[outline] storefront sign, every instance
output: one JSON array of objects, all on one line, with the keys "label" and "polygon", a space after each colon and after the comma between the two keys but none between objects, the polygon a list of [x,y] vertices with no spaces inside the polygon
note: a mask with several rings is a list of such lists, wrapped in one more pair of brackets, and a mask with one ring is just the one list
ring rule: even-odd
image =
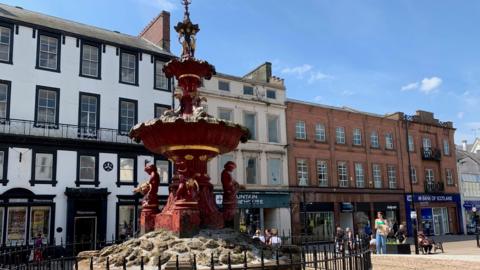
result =
[{"label": "storefront sign", "polygon": [[395,210],[399,207],[396,205],[387,205],[387,209],[390,210]]},{"label": "storefront sign", "polygon": [[410,214],[410,218],[412,219],[416,219],[417,217],[417,213],[415,211],[411,211]]},{"label": "storefront sign", "polygon": [[[415,203],[416,202],[454,202],[460,199],[458,194],[452,195],[439,195],[421,194],[414,194]],[[408,202],[411,202],[411,195],[407,195],[406,198]]]},{"label": "storefront sign", "polygon": [[[290,207],[290,197],[288,193],[265,193],[247,192],[237,193],[237,208],[286,208]],[[221,206],[223,199],[222,194],[216,194],[215,195],[215,200],[217,205]]]},{"label": "storefront sign", "polygon": [[353,212],[353,204],[349,202],[342,202],[344,203],[340,203],[340,211],[343,212]]},{"label": "storefront sign", "polygon": [[466,200],[465,199],[463,206],[466,210],[469,210],[473,211],[473,208],[477,208],[476,209],[480,208],[480,201]]}]

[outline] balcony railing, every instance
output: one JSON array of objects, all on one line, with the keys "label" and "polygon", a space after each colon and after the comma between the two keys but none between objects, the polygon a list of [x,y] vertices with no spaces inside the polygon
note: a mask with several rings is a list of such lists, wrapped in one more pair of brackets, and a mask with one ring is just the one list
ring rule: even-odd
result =
[{"label": "balcony railing", "polygon": [[441,159],[441,153],[440,149],[436,148],[428,147],[430,148],[423,148],[422,146],[421,150],[422,154],[422,159],[425,160],[431,160],[440,161]]},{"label": "balcony railing", "polygon": [[67,139],[106,142],[130,144],[136,143],[126,135],[128,134],[119,133],[117,129],[99,128],[85,127],[74,125],[66,124],[36,123],[35,121],[14,119],[4,120],[6,119],[0,119],[0,134],[32,136],[43,137]]},{"label": "balcony railing", "polygon": [[432,181],[425,180],[425,185],[424,183],[425,189],[425,193],[443,193],[445,189],[444,186],[444,182]]}]

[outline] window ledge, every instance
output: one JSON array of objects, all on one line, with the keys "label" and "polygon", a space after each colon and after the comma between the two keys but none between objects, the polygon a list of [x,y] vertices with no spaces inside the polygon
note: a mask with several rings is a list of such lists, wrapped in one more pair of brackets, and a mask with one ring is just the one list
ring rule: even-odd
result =
[{"label": "window ledge", "polygon": [[138,182],[137,181],[129,182],[125,182],[117,181],[116,183],[117,187],[124,186],[132,186],[136,187],[138,184]]},{"label": "window ledge", "polygon": [[92,76],[86,75],[79,73],[79,76],[85,78],[100,80],[102,79],[101,76]]},{"label": "window ledge", "polygon": [[36,65],[35,68],[39,70],[42,70],[52,72],[61,73],[60,68],[55,69],[51,69],[43,67]]},{"label": "window ledge", "polygon": [[54,179],[55,180],[30,180],[29,182],[31,186],[35,186],[33,185],[38,184],[36,185],[41,184],[52,185],[54,188],[58,182],[58,181]]},{"label": "window ledge", "polygon": [[97,187],[99,186],[99,182],[98,180],[92,181],[85,181],[77,180],[76,179],[75,184],[78,188],[81,185],[95,185],[93,186]]},{"label": "window ledge", "polygon": [[318,140],[314,140],[314,143],[324,144],[328,144],[328,142],[326,140],[322,141]]},{"label": "window ledge", "polygon": [[169,92],[170,94],[171,91],[167,89],[161,88],[157,88],[155,87],[152,89],[165,92]]},{"label": "window ledge", "polygon": [[139,86],[139,83],[137,82],[133,83],[129,82],[125,82],[121,80],[119,80],[119,83],[133,86]]},{"label": "window ledge", "polygon": [[4,60],[0,60],[0,63],[7,64],[11,64],[12,66],[13,63],[11,59],[6,61]]},{"label": "window ledge", "polygon": [[298,138],[294,138],[295,141],[302,142],[308,142],[308,141],[305,137],[305,139]]}]

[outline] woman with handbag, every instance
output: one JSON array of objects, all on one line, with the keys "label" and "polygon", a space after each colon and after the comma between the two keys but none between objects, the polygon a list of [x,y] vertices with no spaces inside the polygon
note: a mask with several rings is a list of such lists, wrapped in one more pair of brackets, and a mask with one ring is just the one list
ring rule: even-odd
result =
[{"label": "woman with handbag", "polygon": [[383,218],[383,213],[378,211],[377,215],[377,219],[375,219],[376,239],[376,246],[377,254],[386,254],[386,238],[389,232],[389,227],[388,222],[387,220]]}]

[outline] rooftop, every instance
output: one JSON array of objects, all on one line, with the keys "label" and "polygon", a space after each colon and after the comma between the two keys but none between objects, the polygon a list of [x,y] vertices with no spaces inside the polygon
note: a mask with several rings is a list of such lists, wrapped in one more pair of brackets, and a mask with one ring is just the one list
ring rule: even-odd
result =
[{"label": "rooftop", "polygon": [[0,3],[0,20],[7,21],[18,24],[41,29],[59,32],[71,36],[87,37],[105,43],[112,43],[127,47],[139,49],[153,53],[173,55],[168,52],[148,41],[142,38],[121,33],[64,19],[24,9],[20,7],[16,7]]}]

